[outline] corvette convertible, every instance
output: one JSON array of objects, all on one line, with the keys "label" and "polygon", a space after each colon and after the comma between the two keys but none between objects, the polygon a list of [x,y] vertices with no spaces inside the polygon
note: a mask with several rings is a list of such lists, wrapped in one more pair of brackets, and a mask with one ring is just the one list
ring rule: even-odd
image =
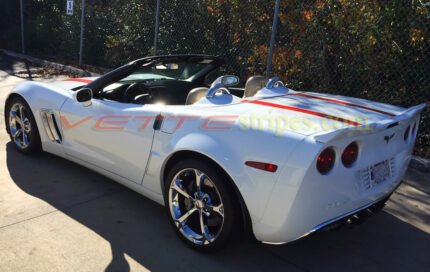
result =
[{"label": "corvette convertible", "polygon": [[72,78],[51,83],[23,82],[11,90],[5,104],[5,120],[7,132],[18,151],[24,154],[45,151],[78,163],[122,184],[164,206],[173,229],[184,242],[195,249],[207,251],[221,248],[241,232],[249,232],[259,241],[271,244],[287,243],[323,229],[327,229],[380,210],[401,182],[409,163],[418,128],[420,113],[426,104],[405,108],[356,98],[318,93],[293,91],[276,77],[268,80],[261,76],[253,76],[239,89],[239,77],[222,74],[226,62],[219,58],[205,55],[176,55],[141,58],[99,77],[87,78]]}]

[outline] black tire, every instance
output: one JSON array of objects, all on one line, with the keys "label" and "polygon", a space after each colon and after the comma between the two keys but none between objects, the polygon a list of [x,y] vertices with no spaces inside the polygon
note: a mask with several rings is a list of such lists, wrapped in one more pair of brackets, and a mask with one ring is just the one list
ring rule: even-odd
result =
[{"label": "black tire", "polygon": [[[25,154],[32,154],[37,153],[42,151],[41,144],[40,136],[36,121],[32,112],[25,100],[20,97],[13,97],[7,102],[5,112],[6,128],[11,140],[18,152]],[[21,105],[26,113],[26,116],[30,124],[31,129],[28,133],[28,142],[25,146],[21,146],[17,143],[12,135],[11,128],[11,122],[10,118],[11,110],[15,105]],[[17,127],[20,127],[19,123]]]},{"label": "black tire", "polygon": [[[229,182],[216,166],[209,162],[203,160],[191,159],[186,159],[176,163],[169,169],[168,174],[165,180],[165,189],[164,191],[165,207],[170,222],[179,238],[192,248],[202,252],[210,252],[218,250],[224,247],[231,239],[234,232],[235,220],[237,211],[234,209],[232,196],[234,195],[229,185]],[[215,186],[214,188],[217,190],[221,203],[223,206],[223,223],[214,241],[212,241],[208,244],[200,244],[190,241],[181,231],[174,219],[169,201],[170,185],[177,174],[188,169],[196,169],[204,173]],[[203,185],[201,191],[214,190],[213,188]],[[205,219],[209,220],[210,216],[215,217],[220,215],[210,213],[212,214]],[[198,210],[196,215],[200,215]],[[200,234],[204,236],[201,230]],[[188,220],[186,222],[188,225]]]}]

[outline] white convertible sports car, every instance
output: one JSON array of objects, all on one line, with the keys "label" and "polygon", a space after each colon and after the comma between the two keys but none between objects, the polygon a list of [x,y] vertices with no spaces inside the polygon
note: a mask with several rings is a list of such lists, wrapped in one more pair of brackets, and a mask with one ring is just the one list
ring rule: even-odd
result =
[{"label": "white convertible sports car", "polygon": [[213,250],[226,244],[236,231],[250,230],[258,241],[274,244],[286,243],[380,209],[401,182],[411,157],[421,112],[425,104],[407,109],[360,99],[325,94],[293,91],[275,78],[268,80],[260,76],[251,77],[244,88],[234,88],[238,83],[238,77],[228,75],[217,78],[209,87],[208,81],[225,62],[216,57],[201,55],[178,55],[150,57],[137,60],[97,78],[73,78],[49,84],[34,82],[25,82],[16,86],[9,94],[5,108],[6,129],[18,151],[28,154],[42,150],[68,159],[100,173],[165,206],[172,225],[177,233],[188,245],[201,250]]}]

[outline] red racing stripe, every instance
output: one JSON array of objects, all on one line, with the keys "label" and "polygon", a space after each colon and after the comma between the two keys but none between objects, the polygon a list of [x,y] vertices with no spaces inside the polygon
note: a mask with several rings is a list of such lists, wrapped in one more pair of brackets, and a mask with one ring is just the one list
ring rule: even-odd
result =
[{"label": "red racing stripe", "polygon": [[63,80],[66,81],[72,81],[84,83],[91,83],[92,81],[92,80],[81,78],[70,78],[68,79]]},{"label": "red racing stripe", "polygon": [[293,111],[316,116],[333,120],[349,124],[355,126],[359,126],[362,124],[361,123],[354,121],[322,113],[314,111],[304,109],[291,106],[277,104],[269,102],[258,100],[249,100],[245,99],[241,101],[245,103],[250,103],[259,105],[271,107],[283,109]]},{"label": "red racing stripe", "polygon": [[298,93],[296,94],[292,94],[292,95],[304,97],[309,98],[317,99],[331,102],[339,104],[346,105],[354,107],[356,107],[383,114],[390,116],[395,116],[395,114],[372,108],[365,106],[352,103],[345,101],[334,99],[323,97],[312,95],[302,93]]}]

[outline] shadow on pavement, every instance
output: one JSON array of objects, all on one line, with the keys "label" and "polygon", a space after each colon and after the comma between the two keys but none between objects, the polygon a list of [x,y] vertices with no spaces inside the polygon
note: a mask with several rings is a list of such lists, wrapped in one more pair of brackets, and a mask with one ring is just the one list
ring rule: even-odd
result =
[{"label": "shadow on pavement", "polygon": [[223,251],[213,254],[200,254],[189,249],[177,238],[168,223],[163,207],[114,182],[80,166],[46,153],[33,156],[25,156],[17,153],[12,144],[7,143],[7,167],[14,182],[25,192],[47,202],[54,207],[98,234],[110,243],[112,251],[112,262],[106,267],[106,271],[129,271],[129,266],[124,256],[126,254],[148,269],[155,271],[226,271],[230,270],[269,271],[421,271],[430,268],[430,235],[408,224],[385,212],[372,217],[360,226],[347,227],[335,232],[318,233],[312,236],[284,246],[267,246],[253,241],[237,241]]}]

